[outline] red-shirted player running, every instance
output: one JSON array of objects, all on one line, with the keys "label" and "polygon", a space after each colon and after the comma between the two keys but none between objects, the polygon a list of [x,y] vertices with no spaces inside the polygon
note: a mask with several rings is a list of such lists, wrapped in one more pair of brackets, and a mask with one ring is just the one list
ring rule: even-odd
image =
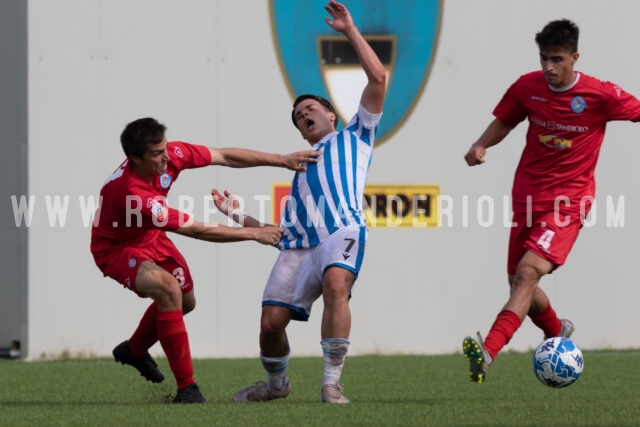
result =
[{"label": "red-shirted player running", "polygon": [[91,249],[95,262],[104,275],[114,279],[140,296],[153,299],[132,336],[114,348],[113,353],[116,361],[133,366],[148,380],[158,383],[165,379],[147,350],[159,340],[177,382],[176,403],[200,403],[206,402],[193,378],[193,370],[189,344],[183,316],[195,307],[193,284],[187,263],[167,235],[167,231],[198,239],[214,242],[230,242],[253,240],[266,245],[275,245],[280,239],[283,230],[275,227],[228,227],[219,224],[198,222],[185,213],[167,206],[166,195],[182,170],[214,165],[234,167],[277,166],[304,172],[306,162],[316,162],[317,153],[311,150],[282,155],[232,148],[217,149],[181,142],[167,142],[165,135],[166,127],[153,118],[142,118],[128,124],[121,135],[121,144],[127,158],[104,184],[100,193],[100,205],[92,228]]},{"label": "red-shirted player running", "polygon": [[558,318],[546,294],[538,286],[540,278],[564,264],[591,207],[595,194],[594,173],[607,122],[617,120],[640,121],[640,101],[615,84],[602,81],[573,69],[579,57],[578,48],[579,28],[572,22],[564,19],[550,22],[536,36],[542,70],[523,75],[509,88],[493,112],[496,117],[464,156],[467,164],[472,166],[484,163],[486,149],[501,142],[512,129],[525,119],[529,122],[525,147],[515,174],[512,192],[513,224],[510,235],[507,270],[510,287],[509,299],[498,315],[484,341],[479,332],[476,339],[468,337],[463,340],[463,352],[470,362],[470,379],[478,383],[484,382],[487,369],[500,351],[510,340],[527,315],[544,333],[545,337],[570,336],[575,328],[571,321]]}]

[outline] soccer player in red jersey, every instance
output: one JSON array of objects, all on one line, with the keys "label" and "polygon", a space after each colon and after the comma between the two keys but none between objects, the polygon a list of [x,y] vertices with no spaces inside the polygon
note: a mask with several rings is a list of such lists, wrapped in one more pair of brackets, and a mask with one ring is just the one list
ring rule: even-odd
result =
[{"label": "soccer player in red jersey", "polygon": [[231,242],[253,240],[266,245],[274,245],[280,240],[283,230],[276,227],[227,227],[221,224],[198,222],[186,213],[169,207],[166,202],[166,196],[182,170],[214,165],[233,167],[276,166],[304,172],[306,162],[316,162],[317,153],[311,150],[282,155],[235,148],[216,149],[184,142],[167,142],[165,135],[166,127],[153,118],[142,118],[129,123],[121,134],[121,144],[127,158],[105,182],[100,193],[100,204],[92,228],[91,249],[95,262],[104,275],[112,278],[141,297],[147,297],[153,300],[132,336],[113,349],[115,361],[135,367],[143,377],[153,382],[160,382],[165,379],[147,350],[159,340],[177,382],[176,403],[200,403],[206,402],[193,378],[193,370],[189,344],[183,316],[195,307],[192,278],[187,263],[166,233],[173,232],[197,239],[214,242]]},{"label": "soccer player in red jersey", "polygon": [[468,337],[463,340],[463,351],[470,363],[470,380],[479,383],[484,381],[487,369],[500,351],[510,340],[527,315],[544,333],[545,337],[570,336],[574,329],[572,322],[558,318],[545,293],[538,285],[541,277],[563,265],[591,208],[595,193],[594,173],[607,122],[617,120],[640,121],[640,101],[613,83],[600,80],[573,69],[579,57],[578,48],[579,28],[571,21],[563,19],[550,22],[535,36],[542,70],[523,75],[508,89],[492,113],[496,117],[464,156],[468,166],[484,164],[486,149],[499,143],[523,120],[528,119],[526,143],[515,174],[512,191],[513,225],[510,235],[507,268],[510,293],[507,302],[497,316],[484,341],[479,332],[476,338]]}]

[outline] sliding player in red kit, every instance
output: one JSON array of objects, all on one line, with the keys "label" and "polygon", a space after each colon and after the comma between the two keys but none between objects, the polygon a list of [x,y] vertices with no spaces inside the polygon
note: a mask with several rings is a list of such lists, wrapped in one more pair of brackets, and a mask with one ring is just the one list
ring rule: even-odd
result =
[{"label": "sliding player in red kit", "polygon": [[513,217],[507,266],[510,295],[484,340],[478,331],[477,338],[468,337],[463,340],[463,352],[470,362],[469,373],[471,381],[479,383],[484,381],[488,367],[515,333],[526,315],[543,331],[545,337],[570,336],[575,328],[571,321],[558,318],[545,293],[538,285],[541,277],[564,264],[595,198],[594,173],[607,122],[618,120],[640,121],[640,101],[615,84],[602,81],[573,69],[579,56],[578,47],[579,29],[573,22],[564,19],[550,22],[536,36],[542,70],[522,75],[507,91],[493,112],[496,117],[464,156],[469,166],[483,164],[487,148],[500,143],[522,120],[529,119],[526,144],[515,174],[512,191]]}]

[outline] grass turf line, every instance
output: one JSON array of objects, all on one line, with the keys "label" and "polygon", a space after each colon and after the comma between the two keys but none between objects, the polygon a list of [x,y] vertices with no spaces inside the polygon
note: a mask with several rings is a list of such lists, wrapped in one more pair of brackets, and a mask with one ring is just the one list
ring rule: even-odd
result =
[{"label": "grass turf line", "polygon": [[585,369],[577,383],[565,389],[551,389],[539,383],[532,372],[531,353],[502,353],[489,370],[487,381],[480,385],[467,381],[467,362],[462,355],[426,356],[360,356],[347,358],[342,379],[350,405],[327,405],[320,401],[322,358],[293,358],[288,369],[294,392],[286,399],[262,403],[232,403],[231,399],[235,391],[265,378],[259,359],[211,359],[194,361],[195,378],[208,401],[206,405],[175,405],[163,403],[175,394],[175,385],[165,359],[157,360],[167,379],[161,384],[146,382],[133,368],[117,364],[111,359],[72,359],[43,362],[0,360],[0,425],[23,426],[46,425],[75,426],[141,426],[188,425],[192,426],[279,425],[458,426],[462,425],[547,426],[585,425],[594,426],[630,426],[640,424],[640,351],[584,351]]}]

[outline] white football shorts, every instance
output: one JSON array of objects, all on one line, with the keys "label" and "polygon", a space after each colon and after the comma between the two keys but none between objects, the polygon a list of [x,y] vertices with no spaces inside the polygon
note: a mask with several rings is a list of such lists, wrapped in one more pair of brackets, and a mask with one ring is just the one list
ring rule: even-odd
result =
[{"label": "white football shorts", "polygon": [[349,270],[354,274],[354,280],[357,278],[363,259],[368,233],[366,227],[356,226],[349,226],[340,229],[332,234],[315,247],[290,249],[281,251],[272,269],[264,291],[262,304],[287,307],[293,311],[292,320],[307,321],[310,315],[312,305],[322,293],[322,285],[324,273],[329,267],[336,266]]}]

